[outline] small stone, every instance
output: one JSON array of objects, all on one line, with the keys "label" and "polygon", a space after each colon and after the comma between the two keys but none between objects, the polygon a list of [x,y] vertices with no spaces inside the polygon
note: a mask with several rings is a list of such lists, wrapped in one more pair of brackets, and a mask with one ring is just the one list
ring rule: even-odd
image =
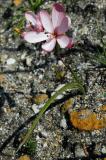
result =
[{"label": "small stone", "polygon": [[41,73],[39,76],[40,81],[41,80],[43,79],[43,75]]},{"label": "small stone", "polygon": [[106,154],[106,146],[102,146],[102,150],[101,150],[103,154]]},{"label": "small stone", "polygon": [[106,43],[106,35],[104,35],[103,38],[102,38],[104,43]]},{"label": "small stone", "polygon": [[28,56],[26,59],[26,62],[27,66],[31,66],[32,59],[33,58]]},{"label": "small stone", "polygon": [[48,95],[46,94],[40,94],[34,97],[33,98],[33,99],[36,104],[40,104],[45,102],[48,98]]},{"label": "small stone", "polygon": [[37,105],[35,104],[31,106],[33,107],[32,108],[35,114],[39,113],[39,110]]},{"label": "small stone", "polygon": [[12,65],[17,61],[15,59],[11,58],[10,57],[7,61],[7,65]]},{"label": "small stone", "polygon": [[8,114],[12,112],[12,109],[9,107],[4,107],[3,111]]},{"label": "small stone", "polygon": [[45,148],[48,146],[46,141],[43,145],[44,149]]},{"label": "small stone", "polygon": [[5,54],[1,54],[3,55],[0,55],[0,60],[2,63],[6,63],[5,62],[8,57],[9,56]]},{"label": "small stone", "polygon": [[21,56],[21,60],[25,60],[26,56],[26,53],[23,53]]},{"label": "small stone", "polygon": [[58,100],[63,98],[63,95],[59,95],[55,98]]},{"label": "small stone", "polygon": [[85,153],[83,149],[80,145],[77,145],[75,148],[75,157],[86,157]]},{"label": "small stone", "polygon": [[33,104],[32,107],[33,110],[35,114],[39,113],[40,109],[44,106],[44,104],[40,104],[40,105]]},{"label": "small stone", "polygon": [[3,130],[1,126],[0,129],[1,132]]},{"label": "small stone", "polygon": [[60,66],[61,66],[65,67],[64,63],[60,60],[58,62],[59,67]]},{"label": "small stone", "polygon": [[67,129],[67,125],[66,120],[67,119],[63,118],[60,123],[60,127],[64,128],[62,129]]},{"label": "small stone", "polygon": [[85,26],[78,31],[82,34],[88,34],[88,28],[89,27]]},{"label": "small stone", "polygon": [[41,133],[42,137],[47,138],[48,137],[48,133],[46,131],[42,131]]}]

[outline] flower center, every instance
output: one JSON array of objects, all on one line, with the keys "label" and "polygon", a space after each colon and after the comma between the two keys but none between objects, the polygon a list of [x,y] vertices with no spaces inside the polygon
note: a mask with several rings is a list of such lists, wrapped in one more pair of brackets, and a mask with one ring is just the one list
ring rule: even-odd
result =
[{"label": "flower center", "polygon": [[57,38],[57,36],[58,36],[56,32],[55,32],[53,33],[52,34],[53,38]]}]

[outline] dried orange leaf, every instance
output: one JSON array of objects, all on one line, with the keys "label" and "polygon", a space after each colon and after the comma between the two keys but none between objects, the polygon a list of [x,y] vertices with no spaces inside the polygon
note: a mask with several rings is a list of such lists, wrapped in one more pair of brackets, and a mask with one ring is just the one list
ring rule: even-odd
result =
[{"label": "dried orange leaf", "polygon": [[15,6],[19,6],[22,2],[24,0],[13,0],[13,2]]},{"label": "dried orange leaf", "polygon": [[86,131],[101,129],[106,127],[106,116],[105,114],[101,114],[101,115],[91,111],[87,109],[86,110],[82,110],[78,112],[79,111],[74,111],[70,113],[70,120],[74,127],[79,129],[82,130],[88,130]]},{"label": "dried orange leaf", "polygon": [[29,156],[28,155],[24,155],[22,156],[17,160],[31,160]]}]

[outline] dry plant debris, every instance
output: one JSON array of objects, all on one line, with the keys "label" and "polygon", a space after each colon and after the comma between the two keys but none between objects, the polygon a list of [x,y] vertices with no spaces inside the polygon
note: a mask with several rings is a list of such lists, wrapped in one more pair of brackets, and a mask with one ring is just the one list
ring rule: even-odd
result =
[{"label": "dry plant debris", "polygon": [[19,6],[22,2],[24,0],[13,0],[13,2],[15,6]]}]

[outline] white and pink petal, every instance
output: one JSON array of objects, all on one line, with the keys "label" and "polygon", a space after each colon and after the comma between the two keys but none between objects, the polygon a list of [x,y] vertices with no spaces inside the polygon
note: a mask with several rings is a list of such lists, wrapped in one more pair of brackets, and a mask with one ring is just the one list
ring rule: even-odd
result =
[{"label": "white and pink petal", "polygon": [[40,18],[43,26],[46,31],[50,33],[53,33],[54,29],[53,30],[53,25],[51,19],[51,18],[48,12],[43,10],[43,11],[40,12]]},{"label": "white and pink petal", "polygon": [[54,29],[59,26],[60,26],[60,25],[62,21],[65,16],[65,14],[64,9],[62,5],[58,3],[56,3],[53,5],[52,14],[52,21]]},{"label": "white and pink petal", "polygon": [[47,42],[42,45],[42,49],[48,52],[51,52],[54,48],[56,44],[56,39],[54,38],[52,39],[51,39]]},{"label": "white and pink petal", "polygon": [[24,39],[25,40],[30,43],[36,43],[44,41],[48,39],[48,35],[43,32],[38,32],[40,33],[33,31],[29,31],[31,32],[24,32],[22,35],[22,36]]},{"label": "white and pink petal", "polygon": [[64,35],[60,36],[57,37],[57,42],[58,42],[61,48],[65,48],[68,47],[68,46],[70,42],[70,38],[68,36]]},{"label": "white and pink petal", "polygon": [[59,12],[65,12],[63,5],[59,3],[54,3],[53,5],[53,9],[54,9]]},{"label": "white and pink petal", "polygon": [[55,30],[57,34],[58,35],[64,33],[69,29],[68,24],[68,18],[66,17],[64,17],[60,25],[61,26],[58,26]]},{"label": "white and pink petal", "polygon": [[71,28],[71,20],[70,16],[66,15],[66,16],[68,19],[68,27]]},{"label": "white and pink petal", "polygon": [[36,25],[36,15],[31,11],[29,11],[25,13],[25,17],[27,21],[27,23],[31,23],[33,26]]},{"label": "white and pink petal", "polygon": [[68,45],[67,48],[72,48],[74,45],[73,39],[71,38],[68,39],[70,40]]},{"label": "white and pink petal", "polygon": [[39,12],[36,16],[35,14],[36,22],[36,27],[38,31],[38,32],[42,32],[44,30],[43,27],[40,17],[40,13]]}]

